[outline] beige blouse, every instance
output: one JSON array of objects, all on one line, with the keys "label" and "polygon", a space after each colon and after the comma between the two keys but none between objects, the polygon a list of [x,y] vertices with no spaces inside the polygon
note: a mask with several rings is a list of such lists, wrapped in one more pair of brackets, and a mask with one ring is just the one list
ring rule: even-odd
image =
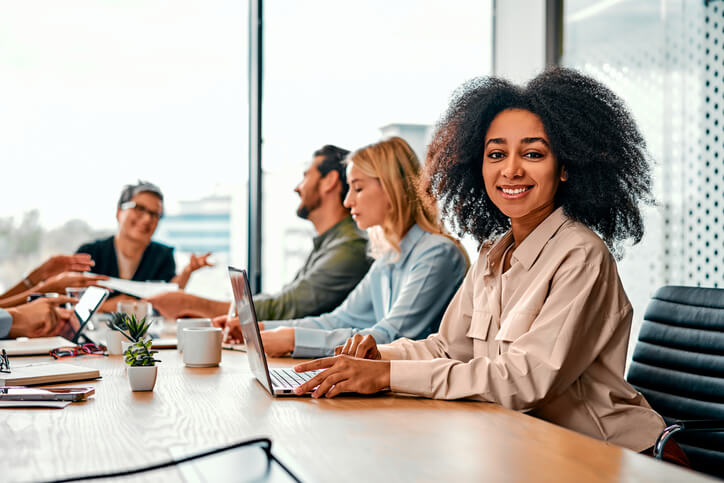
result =
[{"label": "beige blouse", "polygon": [[615,260],[601,239],[587,227],[566,217],[560,207],[538,226],[513,252],[510,269],[502,274],[503,253],[514,242],[510,231],[493,244],[486,243],[445,313],[438,333],[418,342],[403,338],[379,348],[383,358],[391,360],[391,387],[393,391],[441,399],[469,398],[497,403],[505,407],[523,411],[575,431],[637,451],[651,447],[664,425],[663,419],[651,409],[644,397],[624,380],[624,369],[633,311],[618,276]]}]

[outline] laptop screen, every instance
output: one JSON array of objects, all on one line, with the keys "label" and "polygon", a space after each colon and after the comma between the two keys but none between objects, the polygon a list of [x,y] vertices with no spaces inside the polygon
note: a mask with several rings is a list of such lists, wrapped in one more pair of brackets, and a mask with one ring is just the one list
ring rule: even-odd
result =
[{"label": "laptop screen", "polygon": [[247,358],[252,372],[257,379],[266,387],[269,392],[273,394],[272,387],[262,343],[261,337],[257,322],[246,271],[237,269],[229,266],[228,269],[236,306],[236,310],[240,321],[242,334],[246,345]]}]

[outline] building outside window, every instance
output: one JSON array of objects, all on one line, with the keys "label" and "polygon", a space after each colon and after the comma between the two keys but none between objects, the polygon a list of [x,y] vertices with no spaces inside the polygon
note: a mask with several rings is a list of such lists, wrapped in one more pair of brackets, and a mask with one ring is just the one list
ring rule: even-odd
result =
[{"label": "building outside window", "polygon": [[[491,73],[492,35],[492,9],[490,1],[456,0],[448,2],[422,2],[406,0],[392,2],[374,1],[353,3],[318,0],[301,2],[281,0],[264,3],[264,29],[263,166],[263,190],[262,285],[265,292],[277,290],[292,278],[310,250],[314,232],[311,223],[297,218],[295,212],[299,199],[293,191],[314,151],[326,144],[333,144],[352,151],[390,136],[399,135],[407,140],[423,161],[433,125],[446,108],[454,90],[466,80]],[[468,240],[465,244],[473,260],[477,244]]]},{"label": "building outside window", "polygon": [[166,217],[160,224],[155,239],[177,245],[177,265],[182,269],[192,251],[213,251],[217,266],[193,274],[188,290],[203,293],[229,291],[225,263],[246,264],[246,229],[248,153],[247,100],[248,3],[217,0],[167,2],[155,0],[113,2],[40,0],[33,2],[3,2],[0,18],[0,133],[0,157],[4,181],[0,198],[0,289],[7,289],[49,255],[73,252],[81,243],[116,232],[116,203],[123,185],[142,179],[158,184],[164,192]]}]

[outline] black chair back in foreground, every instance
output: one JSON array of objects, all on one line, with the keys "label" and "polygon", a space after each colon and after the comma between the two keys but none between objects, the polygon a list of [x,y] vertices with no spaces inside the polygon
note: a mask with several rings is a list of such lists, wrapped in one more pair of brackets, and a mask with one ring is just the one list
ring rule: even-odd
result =
[{"label": "black chair back in foreground", "polygon": [[675,286],[664,286],[657,291],[646,310],[627,378],[630,383],[645,396],[654,409],[661,414],[669,425],[685,420],[709,420],[685,423],[680,427],[668,428],[669,432],[681,432],[675,438],[689,458],[693,469],[724,478],[724,377],[724,289]]}]

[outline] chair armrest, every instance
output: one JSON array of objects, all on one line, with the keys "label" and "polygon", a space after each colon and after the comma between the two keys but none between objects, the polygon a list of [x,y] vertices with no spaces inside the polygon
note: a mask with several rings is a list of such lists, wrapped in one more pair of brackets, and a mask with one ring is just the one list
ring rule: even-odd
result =
[{"label": "chair armrest", "polygon": [[658,437],[655,443],[653,453],[655,458],[662,459],[663,454],[663,450],[670,437],[677,433],[690,432],[713,432],[724,431],[724,420],[686,420],[682,421],[678,421],[665,428]]}]

